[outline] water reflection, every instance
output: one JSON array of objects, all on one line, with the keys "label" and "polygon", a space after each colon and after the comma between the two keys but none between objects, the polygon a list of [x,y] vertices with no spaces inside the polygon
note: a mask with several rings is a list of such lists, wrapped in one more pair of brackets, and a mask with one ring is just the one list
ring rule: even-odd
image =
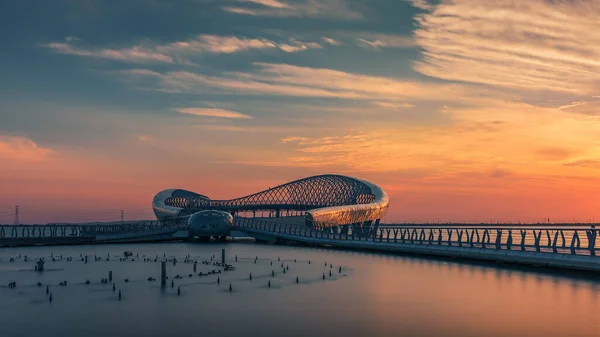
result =
[{"label": "water reflection", "polygon": [[[68,247],[38,247],[0,250],[0,313],[4,337],[33,335],[106,337],[110,335],[129,336],[199,335],[238,336],[513,336],[598,336],[600,325],[598,321],[600,284],[597,279],[576,274],[564,276],[542,269],[535,271],[505,265],[498,269],[495,265],[466,263],[458,261],[301,247],[268,246],[251,244],[145,244],[129,246],[112,245]],[[185,277],[180,281],[182,296],[176,296],[177,287],[161,290],[159,284],[147,282],[145,278],[158,273],[158,264],[135,261],[48,263],[44,274],[20,270],[33,268],[33,263],[7,262],[12,255],[27,254],[31,257],[63,254],[78,257],[80,253],[115,256],[126,250],[153,257],[157,254],[177,257],[181,262],[186,254],[205,258],[218,253],[224,247],[229,257],[239,255],[238,274],[222,275],[222,283],[219,287],[212,278],[186,277],[192,266],[180,263],[173,269]],[[97,284],[109,269],[114,271],[118,287],[124,290],[123,300],[117,301],[110,287]],[[273,287],[267,288],[266,281],[270,279],[271,258],[277,271],[278,256],[290,267],[290,272],[273,278]],[[345,273],[323,281],[321,275],[329,271],[324,262],[344,267]],[[35,286],[36,281],[50,283],[56,299],[50,305],[45,299],[44,289]],[[7,289],[9,279],[17,279],[18,289]],[[58,281],[69,279],[69,286],[59,289]],[[88,278],[97,282],[88,286],[82,282]],[[235,292],[226,291],[230,282]],[[253,271],[253,281],[246,278]],[[127,276],[132,282],[122,283]],[[297,274],[302,281],[295,284]],[[258,266],[253,263],[258,255]]]}]

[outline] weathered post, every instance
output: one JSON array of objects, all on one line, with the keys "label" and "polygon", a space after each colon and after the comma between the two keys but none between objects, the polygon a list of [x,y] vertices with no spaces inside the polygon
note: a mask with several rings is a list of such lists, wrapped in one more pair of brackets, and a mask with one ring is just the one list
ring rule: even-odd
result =
[{"label": "weathered post", "polygon": [[193,271],[196,272],[197,270],[197,261],[195,261],[193,267]]},{"label": "weathered post", "polygon": [[221,252],[222,253],[221,256],[221,261],[222,265],[225,265],[225,249],[223,248]]},{"label": "weathered post", "polygon": [[161,285],[162,287],[166,286],[166,261],[162,261],[161,264]]},{"label": "weathered post", "polygon": [[109,282],[112,282],[112,278],[113,274],[112,271],[109,271],[109,275],[108,278]]}]

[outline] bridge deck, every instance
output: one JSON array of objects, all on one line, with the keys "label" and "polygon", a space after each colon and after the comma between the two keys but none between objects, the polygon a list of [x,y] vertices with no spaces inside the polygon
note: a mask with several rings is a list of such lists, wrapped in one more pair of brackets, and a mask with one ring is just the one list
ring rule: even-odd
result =
[{"label": "bridge deck", "polygon": [[[382,225],[365,228],[352,226],[332,227],[318,229],[305,226],[301,217],[277,218],[247,218],[235,217],[233,232],[244,233],[259,240],[271,241],[294,242],[351,249],[357,249],[392,252],[425,254],[515,263],[592,271],[600,271],[600,259],[596,255],[600,250],[599,230],[589,226],[557,225],[467,225],[456,224],[448,225]],[[166,224],[155,221],[141,221],[119,224],[69,224],[0,226],[0,246],[81,244],[119,242],[135,242],[180,240],[186,238],[185,224]]]},{"label": "bridge deck", "polygon": [[330,228],[318,230],[304,226],[256,219],[236,218],[236,229],[262,240],[283,242],[287,241],[340,248],[368,250],[387,252],[412,253],[513,263],[587,271],[600,271],[600,258],[596,256],[598,230],[587,227],[554,227],[542,226],[501,227],[473,226],[451,227],[409,226],[382,226],[370,229],[366,232],[354,233],[351,228]]}]

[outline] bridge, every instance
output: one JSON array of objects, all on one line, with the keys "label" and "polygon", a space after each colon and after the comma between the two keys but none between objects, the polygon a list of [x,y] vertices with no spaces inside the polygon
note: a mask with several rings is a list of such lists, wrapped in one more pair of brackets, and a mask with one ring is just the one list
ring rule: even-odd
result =
[{"label": "bridge", "polygon": [[[560,268],[587,271],[600,271],[600,243],[598,229],[580,224],[556,224],[551,226],[546,224],[513,225],[509,224],[481,224],[477,225],[463,224],[428,224],[379,225],[368,230],[357,230],[353,227],[320,227],[308,226],[279,218],[272,219],[235,217],[232,232],[240,236],[252,237],[261,242],[311,245],[334,248],[364,250],[392,253],[429,255]],[[188,236],[185,222],[139,221],[124,223],[25,225],[0,225],[0,246],[113,243],[130,242],[152,242],[186,240]]]},{"label": "bridge", "polygon": [[68,223],[21,225],[0,225],[0,247],[7,246],[59,245],[112,243],[127,242],[148,242],[172,240],[187,238],[186,227],[180,222],[173,222],[165,223],[158,221],[130,221],[126,222],[102,223],[90,223],[74,224]]},{"label": "bridge", "polygon": [[292,223],[281,223],[262,219],[236,218],[235,228],[261,241],[315,245],[336,248],[365,250],[394,253],[417,254],[500,262],[586,271],[600,271],[600,259],[596,256],[600,249],[597,238],[599,234],[595,227],[578,224],[564,224],[551,226],[538,224],[525,225],[493,224],[468,225],[464,224],[432,225],[383,225],[373,228],[368,232],[353,232],[351,226],[349,230],[332,227],[317,229]]}]

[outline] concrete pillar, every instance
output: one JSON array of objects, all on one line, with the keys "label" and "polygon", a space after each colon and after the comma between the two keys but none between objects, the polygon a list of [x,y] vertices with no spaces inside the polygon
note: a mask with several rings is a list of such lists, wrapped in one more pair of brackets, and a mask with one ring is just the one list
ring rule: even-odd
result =
[{"label": "concrete pillar", "polygon": [[161,286],[166,286],[166,261],[162,261],[161,264]]}]

